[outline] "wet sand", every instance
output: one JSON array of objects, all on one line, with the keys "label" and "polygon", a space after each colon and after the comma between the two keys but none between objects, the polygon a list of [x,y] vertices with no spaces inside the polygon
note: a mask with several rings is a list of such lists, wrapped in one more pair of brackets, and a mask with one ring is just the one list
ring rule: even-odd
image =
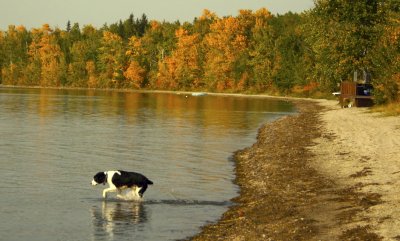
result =
[{"label": "wet sand", "polygon": [[205,226],[200,234],[190,239],[195,240],[400,240],[400,214],[398,185],[400,181],[400,117],[382,117],[377,114],[370,114],[366,108],[341,109],[335,101],[312,101],[292,100],[299,110],[299,114],[285,117],[261,127],[258,134],[257,142],[252,146],[236,153],[236,182],[240,188],[240,195],[233,200],[236,204],[227,211],[217,223]]}]

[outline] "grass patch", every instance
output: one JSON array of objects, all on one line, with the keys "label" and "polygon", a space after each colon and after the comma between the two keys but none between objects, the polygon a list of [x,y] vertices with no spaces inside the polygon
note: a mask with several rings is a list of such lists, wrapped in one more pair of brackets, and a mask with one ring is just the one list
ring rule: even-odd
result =
[{"label": "grass patch", "polygon": [[379,112],[385,115],[390,116],[400,116],[400,102],[396,102],[398,103],[393,103],[382,105],[376,106],[372,108],[372,111],[375,112]]}]

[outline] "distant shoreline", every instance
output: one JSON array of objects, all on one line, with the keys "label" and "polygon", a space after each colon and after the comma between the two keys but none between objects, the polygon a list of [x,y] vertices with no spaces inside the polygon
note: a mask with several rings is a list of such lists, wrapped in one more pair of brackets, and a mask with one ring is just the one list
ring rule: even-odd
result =
[{"label": "distant shoreline", "polygon": [[189,91],[167,90],[154,90],[144,89],[138,90],[132,89],[106,88],[93,88],[71,87],[53,87],[31,86],[24,86],[4,85],[0,84],[0,88],[21,89],[43,89],[66,90],[73,90],[102,91],[119,92],[124,93],[122,92],[130,93],[128,92],[135,93],[162,93],[182,95],[186,94],[191,95],[194,93],[204,93],[211,96],[222,96],[243,97],[266,98],[288,100],[313,100],[312,98],[308,98],[287,96],[278,96],[263,94],[254,94],[234,93],[212,92],[204,91],[198,90],[200,91]]}]

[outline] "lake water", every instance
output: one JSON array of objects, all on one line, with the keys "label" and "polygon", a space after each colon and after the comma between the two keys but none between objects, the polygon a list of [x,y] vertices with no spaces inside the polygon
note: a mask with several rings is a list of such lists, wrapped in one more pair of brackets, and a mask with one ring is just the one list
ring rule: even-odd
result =
[{"label": "lake water", "polygon": [[[230,199],[237,196],[238,188],[233,184],[234,174],[233,152],[248,146],[255,142],[257,131],[261,124],[294,112],[293,106],[288,102],[258,98],[219,96],[191,96],[186,94],[160,93],[113,92],[86,90],[16,89],[0,88],[0,177],[0,240],[153,240],[178,240],[196,234],[204,224],[218,220],[231,204]],[[93,187],[89,185],[95,172],[116,169],[141,172],[155,183],[146,191],[143,202],[117,200],[112,192],[106,202],[101,198],[104,185]]]}]

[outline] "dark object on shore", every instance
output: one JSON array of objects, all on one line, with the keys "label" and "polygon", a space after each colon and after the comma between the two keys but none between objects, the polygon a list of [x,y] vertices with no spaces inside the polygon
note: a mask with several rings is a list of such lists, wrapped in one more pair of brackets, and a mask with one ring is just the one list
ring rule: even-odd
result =
[{"label": "dark object on shore", "polygon": [[356,107],[369,107],[373,105],[373,98],[372,94],[373,86],[370,84],[364,83],[366,84],[362,84],[354,82],[349,82],[345,81],[347,82],[342,82],[340,86],[340,94],[339,101],[342,108],[355,106]]}]

